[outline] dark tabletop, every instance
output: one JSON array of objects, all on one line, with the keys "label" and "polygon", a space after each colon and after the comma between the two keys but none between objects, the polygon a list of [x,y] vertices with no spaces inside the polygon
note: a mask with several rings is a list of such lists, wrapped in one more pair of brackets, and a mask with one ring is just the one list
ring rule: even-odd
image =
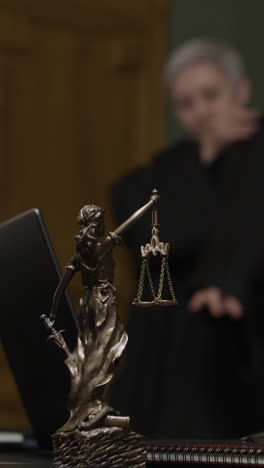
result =
[{"label": "dark tabletop", "polygon": [[22,453],[18,452],[14,453],[10,452],[0,452],[0,468],[25,468],[29,467],[40,468],[52,468],[52,457],[48,454],[26,453],[22,452]]}]

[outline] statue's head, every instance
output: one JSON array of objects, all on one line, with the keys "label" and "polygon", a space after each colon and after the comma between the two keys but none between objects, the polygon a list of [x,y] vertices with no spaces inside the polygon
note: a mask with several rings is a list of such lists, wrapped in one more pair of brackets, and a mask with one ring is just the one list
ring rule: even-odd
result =
[{"label": "statue's head", "polygon": [[86,236],[92,239],[95,239],[104,235],[104,211],[102,208],[92,204],[88,205],[85,205],[80,211],[78,215],[77,220],[81,227],[81,231],[85,232]]}]

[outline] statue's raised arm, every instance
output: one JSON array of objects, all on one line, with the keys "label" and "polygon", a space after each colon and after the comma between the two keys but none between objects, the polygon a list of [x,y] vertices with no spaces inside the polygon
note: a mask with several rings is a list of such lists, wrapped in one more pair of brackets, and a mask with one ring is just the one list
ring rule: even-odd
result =
[{"label": "statue's raised arm", "polygon": [[125,221],[117,228],[115,229],[114,234],[119,235],[117,236],[122,236],[122,234],[134,225],[147,211],[159,202],[159,195],[156,189],[154,189],[150,198],[149,202],[140,208],[135,212]]},{"label": "statue's raised arm", "polygon": [[102,249],[101,256],[105,255],[109,249],[111,249],[113,245],[120,243],[120,237],[135,224],[141,218],[152,208],[158,203],[160,198],[157,190],[154,189],[148,202],[137,210],[126,220],[112,232],[109,233],[105,240],[102,244]]}]

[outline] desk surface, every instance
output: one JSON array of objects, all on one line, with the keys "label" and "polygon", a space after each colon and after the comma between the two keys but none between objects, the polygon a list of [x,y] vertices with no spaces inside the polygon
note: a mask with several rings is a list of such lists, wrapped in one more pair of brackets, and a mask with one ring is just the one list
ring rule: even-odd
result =
[{"label": "desk surface", "polygon": [[51,456],[43,455],[39,455],[26,453],[22,453],[16,452],[17,453],[5,452],[0,452],[0,468],[32,468],[34,465],[34,468],[52,468],[52,460]]},{"label": "desk surface", "polygon": [[[14,453],[16,454],[0,452],[0,468],[52,468],[52,458],[47,456],[40,456],[21,453]],[[146,468],[164,468],[164,466],[171,466],[171,464],[163,463],[157,463],[153,464],[151,463],[147,463]],[[177,464],[177,468],[187,468],[189,464]],[[200,465],[196,465],[196,468],[200,468]],[[205,468],[204,464],[201,468]]]}]

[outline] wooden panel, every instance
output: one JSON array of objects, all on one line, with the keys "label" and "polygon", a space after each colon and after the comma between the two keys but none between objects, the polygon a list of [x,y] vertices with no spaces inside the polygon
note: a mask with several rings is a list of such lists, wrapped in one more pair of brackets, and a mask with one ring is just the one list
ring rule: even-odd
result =
[{"label": "wooden panel", "polygon": [[[81,206],[89,202],[98,203],[106,209],[108,229],[113,227],[108,194],[109,187],[115,180],[134,166],[147,160],[152,152],[158,148],[163,138],[163,102],[160,81],[160,74],[165,48],[166,4],[165,0],[60,0],[0,0],[0,89],[1,185],[1,220],[33,207],[41,208],[62,267],[74,252],[73,237],[78,229],[75,220]],[[119,292],[119,307],[124,318],[132,283],[131,274],[132,268],[128,253],[123,249],[117,252],[118,263],[116,284]],[[7,425],[5,415],[13,409],[17,416],[16,425],[25,424],[25,417],[15,392],[8,390],[8,383],[0,386],[0,425]],[[77,278],[71,290],[76,304],[80,291],[80,284]],[[5,381],[12,378],[3,360],[0,368]]]},{"label": "wooden panel", "polygon": [[77,30],[88,30],[92,32],[106,33],[126,31],[130,29],[136,33],[139,28],[144,29],[146,26],[153,12],[158,20],[164,21],[164,15],[167,11],[167,4],[166,0],[136,0],[132,2],[128,0],[39,0],[0,0],[0,9],[8,14],[10,11],[19,18],[29,18],[34,24],[41,23],[48,27],[52,25],[58,29],[60,27]]},{"label": "wooden panel", "polygon": [[[30,45],[30,25],[27,19],[23,16],[17,16],[11,13],[6,12],[1,9],[0,22],[0,48],[14,49],[21,50],[19,51],[26,50]],[[1,1],[0,3],[0,9],[1,7]]]}]

